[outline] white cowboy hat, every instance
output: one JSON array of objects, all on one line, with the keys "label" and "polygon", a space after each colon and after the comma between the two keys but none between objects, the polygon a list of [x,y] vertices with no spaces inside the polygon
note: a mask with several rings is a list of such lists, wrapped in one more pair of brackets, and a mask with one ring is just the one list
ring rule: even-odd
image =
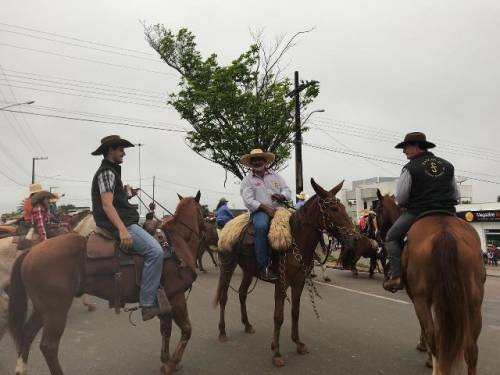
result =
[{"label": "white cowboy hat", "polygon": [[297,198],[306,201],[304,200],[308,199],[308,194],[303,191],[301,193],[296,195]]},{"label": "white cowboy hat", "polygon": [[43,191],[42,185],[38,183],[33,183],[35,184],[31,184],[29,187],[30,194],[33,194],[38,192]]},{"label": "white cowboy hat", "polygon": [[248,167],[252,167],[250,163],[252,158],[262,158],[266,161],[266,165],[268,165],[272,163],[275,159],[275,155],[274,154],[269,152],[265,152],[261,149],[252,149],[249,154],[244,155],[240,158],[240,162],[244,165]]}]

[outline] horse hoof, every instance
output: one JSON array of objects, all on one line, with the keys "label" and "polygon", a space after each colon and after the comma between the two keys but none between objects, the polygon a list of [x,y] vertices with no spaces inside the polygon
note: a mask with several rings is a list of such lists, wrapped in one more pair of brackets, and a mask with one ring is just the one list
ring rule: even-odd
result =
[{"label": "horse hoof", "polygon": [[306,345],[302,343],[300,343],[297,347],[297,353],[302,355],[307,354],[309,353],[308,349]]},{"label": "horse hoof", "polygon": [[328,277],[327,277],[323,279],[325,280],[323,281],[327,282],[331,282],[331,279]]},{"label": "horse hoof", "polygon": [[427,352],[427,348],[426,347],[423,343],[419,342],[416,347],[416,350],[422,352]]},{"label": "horse hoof", "polygon": [[285,364],[283,357],[273,357],[272,361],[274,366],[277,367],[283,367]]},{"label": "horse hoof", "polygon": [[184,366],[180,363],[178,363],[175,367],[174,371],[178,371],[182,369],[183,367]]},{"label": "horse hoof", "polygon": [[373,273],[372,275],[371,273],[369,276],[370,279],[373,279],[374,277]]},{"label": "horse hoof", "polygon": [[254,328],[252,327],[254,326],[248,326],[246,327],[245,328],[245,333],[250,334],[254,334],[256,332]]},{"label": "horse hoof", "polygon": [[317,277],[316,274],[311,274],[311,275],[312,278],[316,278]]},{"label": "horse hoof", "polygon": [[219,337],[219,342],[223,343],[228,341],[227,335],[223,334],[220,334]]}]

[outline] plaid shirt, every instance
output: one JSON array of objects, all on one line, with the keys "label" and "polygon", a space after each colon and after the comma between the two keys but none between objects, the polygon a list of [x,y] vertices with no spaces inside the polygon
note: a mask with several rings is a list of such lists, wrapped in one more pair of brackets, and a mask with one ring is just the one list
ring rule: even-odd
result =
[{"label": "plaid shirt", "polygon": [[98,176],[98,183],[100,194],[102,194],[106,192],[110,192],[114,193],[116,183],[115,181],[115,177],[114,173],[110,170],[109,169],[101,172]]},{"label": "plaid shirt", "polygon": [[45,226],[48,222],[49,216],[48,218],[48,213],[41,207],[38,205],[32,209],[32,217],[31,215],[32,222],[36,229],[41,241],[43,241],[47,239],[47,235]]}]

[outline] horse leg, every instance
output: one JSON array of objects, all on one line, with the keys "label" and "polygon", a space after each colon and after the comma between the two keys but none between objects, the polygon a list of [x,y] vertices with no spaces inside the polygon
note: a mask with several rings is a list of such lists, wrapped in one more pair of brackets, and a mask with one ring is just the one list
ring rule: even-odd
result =
[{"label": "horse leg", "polygon": [[27,372],[27,364],[31,346],[37,334],[43,326],[43,322],[41,314],[36,310],[34,310],[29,318],[26,322],[23,327],[23,335],[21,344],[19,350],[19,355],[16,366],[16,375],[25,375]]},{"label": "horse leg", "polygon": [[44,327],[40,348],[44,356],[51,373],[51,375],[64,375],[58,359],[58,351],[61,337],[64,331],[66,322],[68,309],[70,304],[67,307],[58,311],[51,311],[43,314]]},{"label": "horse leg", "polygon": [[209,247],[208,252],[215,267],[218,267],[218,264],[215,258],[214,252],[213,252]]},{"label": "horse leg", "polygon": [[181,293],[173,297],[171,301],[173,308],[172,312],[174,321],[181,331],[181,337],[177,346],[173,354],[166,363],[164,363],[161,369],[161,375],[171,375],[176,370],[180,369],[180,364],[188,342],[191,336],[192,328],[188,314],[186,300],[184,294]]},{"label": "horse leg", "polygon": [[421,327],[421,331],[419,341],[416,347],[416,350],[422,352],[427,352],[427,346],[425,342],[425,338],[424,331],[423,327]]},{"label": "horse leg", "polygon": [[284,317],[284,308],[285,290],[280,281],[277,281],[275,285],[275,300],[274,323],[274,330],[273,341],[271,347],[273,354],[273,359],[272,359],[274,366],[279,367],[283,367],[285,364],[284,360],[279,350],[279,339],[281,327],[283,323]]},{"label": "horse leg", "polygon": [[426,366],[433,369],[433,375],[437,375],[441,373],[437,367],[436,354],[435,330],[433,321],[432,317],[431,308],[427,301],[425,297],[415,297],[413,303],[414,301],[414,307],[419,321],[422,328],[422,333],[424,337],[428,354],[428,358],[426,362]]},{"label": "horse leg", "polygon": [[162,337],[161,361],[164,364],[168,363],[170,359],[170,353],[169,348],[172,329],[172,315],[161,315],[160,318],[160,330]]},{"label": "horse leg", "polygon": [[374,276],[374,272],[377,266],[377,260],[376,256],[372,256],[370,259],[369,277],[369,278],[373,278]]},{"label": "horse leg", "polygon": [[309,352],[305,344],[300,340],[299,333],[299,324],[300,306],[300,302],[301,296],[304,286],[304,282],[302,282],[293,284],[291,287],[292,305],[291,316],[292,314],[292,341],[296,344],[297,348],[297,352],[300,354],[305,354]]},{"label": "horse leg", "polygon": [[354,254],[351,266],[351,271],[354,278],[357,278],[358,276],[358,271],[356,265],[360,258],[360,256]]},{"label": "horse leg", "polygon": [[202,262],[203,256],[205,252],[205,248],[203,247],[202,246],[198,254],[197,260],[198,268],[199,268],[201,272],[205,273],[207,272],[204,268]]},{"label": "horse leg", "polygon": [[245,333],[253,334],[255,331],[253,327],[249,322],[247,312],[246,305],[246,301],[248,293],[248,290],[251,284],[253,279],[253,275],[249,272],[244,271],[243,278],[239,290],[239,296],[241,312],[242,322],[245,327]]},{"label": "horse leg", "polygon": [[223,260],[221,263],[219,281],[219,296],[218,300],[220,308],[220,318],[218,327],[219,329],[219,342],[227,342],[227,336],[225,328],[225,310],[227,302],[228,296],[228,291],[231,279],[234,272],[235,266],[231,264],[232,260],[230,260],[226,265]]},{"label": "horse leg", "polygon": [[470,326],[470,333],[467,335],[465,343],[465,359],[468,369],[468,375],[476,375],[477,373],[478,350],[477,341],[481,330],[482,324],[481,309],[479,303],[479,308],[475,309],[471,315]]},{"label": "horse leg", "polygon": [[323,280],[326,282],[330,282],[331,280],[331,279],[327,274],[327,269],[326,264],[321,264],[321,266],[320,266],[322,270]]}]

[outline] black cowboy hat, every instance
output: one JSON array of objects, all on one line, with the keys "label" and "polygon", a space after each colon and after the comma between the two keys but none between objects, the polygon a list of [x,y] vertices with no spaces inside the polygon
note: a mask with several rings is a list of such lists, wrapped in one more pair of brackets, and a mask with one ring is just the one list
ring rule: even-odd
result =
[{"label": "black cowboy hat", "polygon": [[428,149],[436,147],[437,146],[433,143],[426,140],[426,136],[424,133],[418,132],[407,133],[406,135],[403,142],[398,143],[395,147],[396,148],[404,148],[405,145],[411,143],[419,143],[422,147],[423,148]]},{"label": "black cowboy hat", "polygon": [[122,147],[126,148],[131,147],[135,147],[132,143],[127,140],[123,139],[118,135],[110,135],[101,139],[101,144],[96,150],[91,153],[91,155],[102,155],[107,147]]}]

